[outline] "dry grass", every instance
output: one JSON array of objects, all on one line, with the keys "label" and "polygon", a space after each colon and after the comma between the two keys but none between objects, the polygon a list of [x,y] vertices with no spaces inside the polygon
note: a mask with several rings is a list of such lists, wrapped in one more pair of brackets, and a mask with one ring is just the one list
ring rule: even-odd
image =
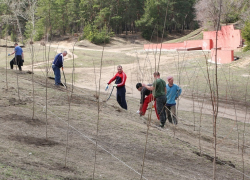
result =
[{"label": "dry grass", "polygon": [[[31,75],[24,72],[19,74],[20,82],[21,101],[17,98],[16,71],[8,71],[8,77],[9,89],[1,88],[0,105],[3,110],[0,114],[2,144],[0,148],[2,173],[0,177],[5,179],[91,179],[93,170],[94,156],[94,145],[88,138],[95,142],[96,138],[97,106],[93,69],[93,59],[96,65],[96,76],[98,80],[98,69],[101,51],[79,49],[74,52],[79,57],[75,59],[76,69],[76,76],[75,80],[78,85],[84,84],[87,88],[75,87],[70,112],[68,112],[68,101],[69,93],[63,88],[56,89],[53,85],[53,80],[49,80],[48,89],[48,126],[49,142],[45,141],[45,77],[43,73],[35,72],[35,114],[36,120],[31,120],[32,108],[32,96]],[[163,79],[170,75],[174,75],[176,83],[184,89],[181,98],[190,98],[189,101],[199,102],[192,112],[192,105],[182,104],[185,108],[178,111],[179,118],[181,118],[177,127],[167,124],[165,129],[156,128],[155,124],[159,123],[153,112],[153,118],[149,133],[144,173],[148,179],[212,179],[212,164],[209,158],[213,156],[213,131],[211,111],[208,110],[211,105],[207,88],[206,62],[202,52],[186,52],[178,54],[174,52],[163,52],[161,59],[160,71]],[[97,143],[140,173],[145,143],[147,127],[144,123],[148,114],[141,118],[137,115],[139,93],[134,87],[137,81],[149,83],[152,76],[151,72],[158,55],[135,52],[124,46],[122,51],[110,52],[104,52],[104,66],[101,83],[105,84],[112,76],[116,72],[115,65],[121,63],[128,77],[126,85],[127,89],[127,95],[128,111],[122,110],[118,105],[113,95],[108,102],[103,102],[108,98],[109,92],[102,92],[99,98],[101,102],[100,117],[100,135]],[[250,174],[249,150],[248,146],[249,140],[248,133],[250,126],[243,123],[242,118],[237,123],[234,116],[225,116],[221,113],[218,119],[218,157],[225,165],[217,165],[217,179],[240,179],[243,175],[237,171],[242,171],[242,155],[238,148],[238,143],[242,148],[243,134],[246,133],[244,154],[246,174]],[[248,72],[247,68],[239,65],[246,62],[245,58],[227,65],[219,65],[220,106],[234,112],[234,107],[230,100],[231,96],[237,100],[237,109],[245,111],[244,101],[246,85],[249,81],[243,75]],[[102,149],[98,148],[97,153],[97,164],[96,179],[139,179],[139,175],[130,170]],[[64,167],[67,121],[68,113],[70,113],[70,125],[78,130],[78,132],[71,128],[69,132],[70,146],[69,153],[67,157],[67,168]],[[66,82],[71,82],[72,60],[65,61]],[[0,86],[5,88],[5,70],[0,68],[1,76]],[[200,115],[199,109],[204,96],[206,91],[204,109]],[[209,63],[209,72],[212,76],[214,72],[214,65]],[[200,144],[203,156],[197,156]],[[1,61],[3,65],[6,59],[2,53]],[[230,162],[237,167],[232,169]],[[199,134],[201,137],[199,145]]]}]

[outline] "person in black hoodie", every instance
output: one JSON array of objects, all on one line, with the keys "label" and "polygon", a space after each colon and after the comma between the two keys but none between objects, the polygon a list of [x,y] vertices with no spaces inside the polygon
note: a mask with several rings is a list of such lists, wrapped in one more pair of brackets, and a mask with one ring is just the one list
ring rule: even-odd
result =
[{"label": "person in black hoodie", "polygon": [[[140,115],[141,116],[145,115],[146,111],[148,107],[148,105],[151,101],[155,100],[155,99],[152,94],[152,91],[147,89],[146,87],[142,87],[142,84],[141,83],[137,83],[136,86],[137,90],[141,92],[140,107],[139,111],[138,111]],[[159,119],[159,115],[157,114],[156,105],[154,102],[154,106],[157,118]],[[148,86],[152,86],[152,84],[148,84]]]}]

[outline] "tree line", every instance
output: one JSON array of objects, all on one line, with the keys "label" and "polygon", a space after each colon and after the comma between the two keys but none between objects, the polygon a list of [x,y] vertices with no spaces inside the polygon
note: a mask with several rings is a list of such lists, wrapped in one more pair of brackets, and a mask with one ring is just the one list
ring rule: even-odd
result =
[{"label": "tree line", "polygon": [[[194,6],[195,0],[21,0],[17,1],[13,0],[0,0],[1,27],[2,33],[3,36],[6,29],[9,34],[22,34],[25,38],[29,38],[32,33],[35,40],[39,40],[47,35],[54,36],[78,33],[82,33],[84,38],[92,35],[88,32],[94,32],[98,33],[102,31],[111,33],[109,35],[125,33],[124,34],[141,32],[144,38],[149,39],[152,33],[156,32],[160,37],[163,30],[164,21],[166,12],[167,11],[166,29],[169,33],[173,30],[181,31],[185,29],[194,29],[198,27],[197,22],[195,25],[195,15]],[[84,28],[86,28],[86,35],[84,35]]]},{"label": "tree line", "polygon": [[[109,42],[109,37],[115,34],[130,33],[135,33],[140,32],[145,39],[149,40],[153,37],[166,37],[169,32],[176,31],[181,32],[186,29],[195,29],[202,25],[209,30],[216,23],[219,6],[218,5],[219,0],[17,0],[0,0],[0,24],[1,36],[10,35],[13,40],[19,35],[24,39],[29,39],[40,40],[43,38],[52,38],[56,36],[79,33],[81,37],[97,43]],[[223,0],[223,15],[222,22],[229,23],[235,22],[245,19],[249,19],[249,16],[244,12],[249,12],[249,0]]]}]

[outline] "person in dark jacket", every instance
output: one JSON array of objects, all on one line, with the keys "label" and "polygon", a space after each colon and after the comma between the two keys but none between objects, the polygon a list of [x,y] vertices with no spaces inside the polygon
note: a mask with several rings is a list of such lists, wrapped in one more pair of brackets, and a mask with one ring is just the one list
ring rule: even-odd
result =
[{"label": "person in dark jacket", "polygon": [[[145,114],[148,107],[148,105],[151,101],[155,100],[155,99],[152,94],[152,91],[148,90],[146,87],[142,87],[142,84],[141,83],[137,83],[136,86],[137,90],[141,92],[140,107],[139,112],[140,116],[146,115]],[[159,119],[159,115],[157,113],[156,104],[156,100],[154,103],[154,106],[157,118]],[[148,86],[152,86],[152,84],[148,84]]]},{"label": "person in dark jacket", "polygon": [[55,56],[52,66],[53,72],[54,70],[55,80],[55,85],[61,85],[61,78],[60,69],[61,67],[63,71],[63,64],[64,58],[67,54],[67,51],[62,52],[64,53],[60,53]]},{"label": "person in dark jacket", "polygon": [[117,101],[122,108],[127,110],[127,106],[126,99],[125,94],[126,96],[126,91],[125,84],[127,76],[126,75],[123,71],[123,70],[121,65],[118,65],[117,68],[118,71],[113,78],[111,78],[109,82],[108,81],[107,86],[112,82],[115,80],[115,84],[113,86],[117,88]]},{"label": "person in dark jacket", "polygon": [[9,56],[13,54],[15,54],[15,56],[10,62],[10,66],[12,70],[13,68],[14,63],[16,65],[18,65],[19,70],[22,71],[22,67],[20,66],[23,66],[24,58],[24,56],[22,48],[19,46],[18,47],[18,43],[15,43],[14,46],[15,46],[14,50],[15,51],[7,55]]}]

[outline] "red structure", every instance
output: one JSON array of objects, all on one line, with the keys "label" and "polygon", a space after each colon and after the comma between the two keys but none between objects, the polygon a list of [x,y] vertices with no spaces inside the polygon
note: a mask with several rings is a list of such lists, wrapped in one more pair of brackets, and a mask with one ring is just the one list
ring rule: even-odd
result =
[{"label": "red structure", "polygon": [[185,41],[182,43],[173,43],[159,44],[145,44],[144,47],[145,50],[151,50],[162,49],[173,50],[184,49],[197,48],[203,50],[211,50],[213,47],[213,43],[211,39],[207,39],[209,40],[197,40]]},{"label": "red structure", "polygon": [[[241,46],[242,46],[242,42],[241,31],[239,30],[235,30],[233,25],[229,25],[227,26],[222,26],[220,31],[218,31],[218,36],[217,47],[222,49],[232,49],[232,50],[236,49]],[[206,31],[208,32],[203,32],[203,39],[212,39],[213,43],[213,47],[211,48],[215,48],[216,46],[216,31]]]},{"label": "red structure", "polygon": [[[242,40],[241,31],[239,30],[235,30],[233,25],[229,25],[227,26],[222,26],[220,31],[218,31],[217,52],[217,62],[220,63],[229,63],[233,61],[234,59],[234,52],[233,50],[238,48],[242,46]],[[216,31],[206,31],[208,32],[203,32],[203,40],[195,40],[185,41],[182,43],[176,43],[156,44],[145,44],[144,47],[145,50],[155,50],[159,49],[174,50],[187,50],[185,51],[194,50],[211,50],[211,58],[215,63],[215,51],[216,50],[212,49],[216,47]]]},{"label": "red structure", "polygon": [[[222,50],[218,49],[217,52],[217,63],[219,64],[223,64],[232,62],[234,59],[234,51],[232,50]],[[212,49],[211,52],[211,60],[212,62],[216,62],[215,57],[216,53],[216,49]]]}]

